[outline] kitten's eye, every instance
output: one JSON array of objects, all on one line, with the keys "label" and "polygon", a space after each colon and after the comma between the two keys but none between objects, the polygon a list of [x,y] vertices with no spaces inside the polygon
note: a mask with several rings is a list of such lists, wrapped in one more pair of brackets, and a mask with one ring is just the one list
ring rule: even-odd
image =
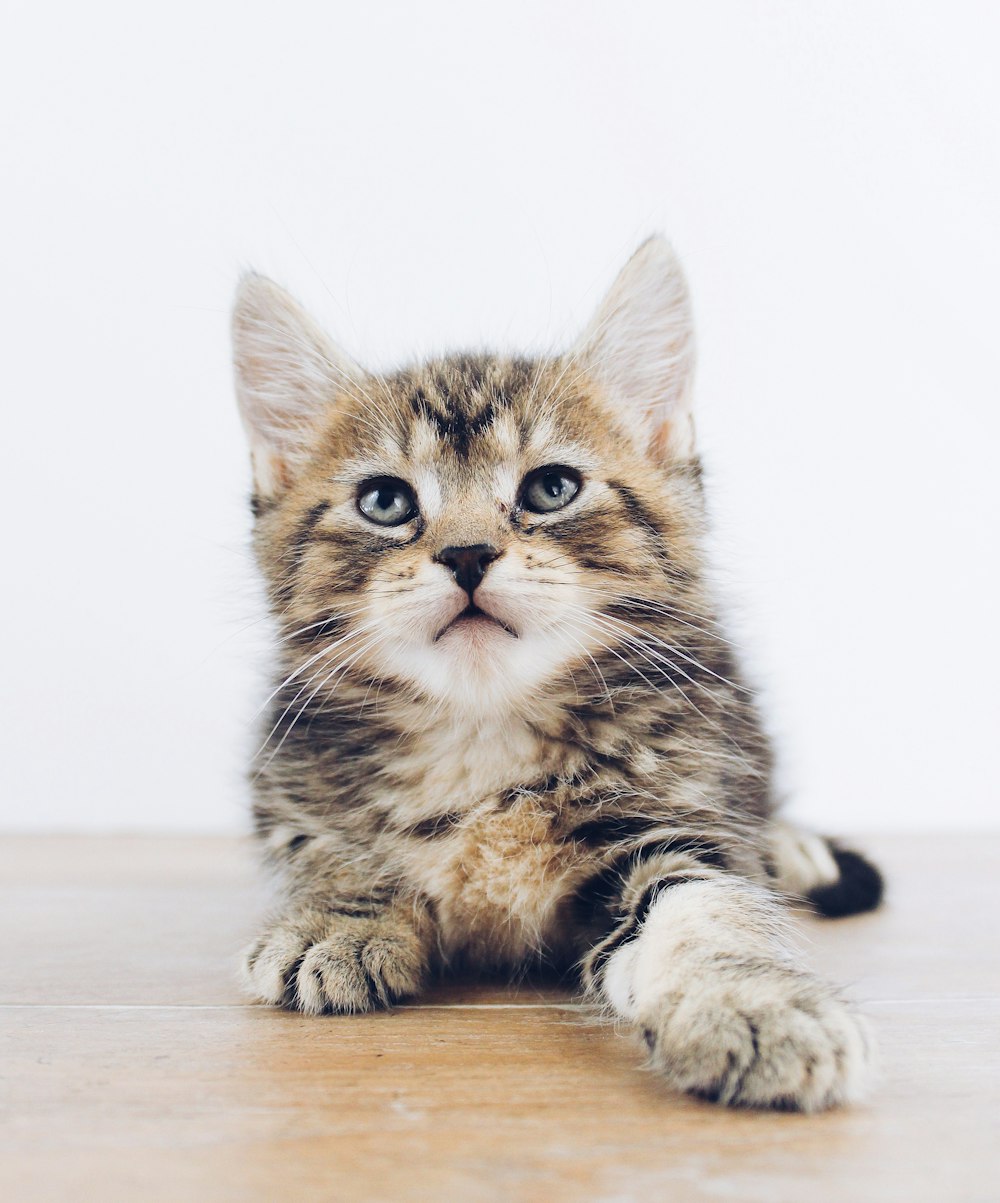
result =
[{"label": "kitten's eye", "polygon": [[536,470],[527,476],[522,488],[521,503],[526,509],[538,513],[546,513],[558,510],[569,504],[578,494],[582,485],[582,479],[579,473],[572,468],[556,465],[549,465]]},{"label": "kitten's eye", "polygon": [[372,522],[384,526],[397,526],[409,521],[417,514],[417,505],[412,489],[399,478],[384,477],[373,479],[363,482],[359,489],[357,503],[359,511]]}]

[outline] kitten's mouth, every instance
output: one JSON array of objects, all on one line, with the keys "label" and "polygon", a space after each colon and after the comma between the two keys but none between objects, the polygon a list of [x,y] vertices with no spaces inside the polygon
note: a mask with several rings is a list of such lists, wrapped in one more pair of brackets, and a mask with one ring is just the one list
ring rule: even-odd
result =
[{"label": "kitten's mouth", "polygon": [[477,607],[474,603],[471,603],[438,631],[434,638],[434,642],[438,641],[450,630],[464,626],[496,626],[514,638],[518,638],[517,633],[505,623],[493,615]]}]

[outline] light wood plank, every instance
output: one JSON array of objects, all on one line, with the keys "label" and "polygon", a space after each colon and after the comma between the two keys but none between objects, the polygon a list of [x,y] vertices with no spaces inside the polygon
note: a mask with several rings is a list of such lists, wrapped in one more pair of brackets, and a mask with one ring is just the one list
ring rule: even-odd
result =
[{"label": "light wood plank", "polygon": [[364,1199],[782,1201],[816,1200],[983,1201],[999,1198],[1000,968],[997,961],[997,838],[911,837],[876,842],[894,883],[886,912],[840,924],[804,923],[818,967],[854,979],[853,994],[865,998],[884,1051],[883,1081],[867,1105],[815,1117],[729,1112],[673,1096],[639,1066],[642,1052],[632,1040],[596,1024],[561,991],[545,986],[507,992],[494,985],[439,986],[423,1004],[374,1017],[309,1019],[244,1005],[231,980],[233,952],[252,928],[259,905],[246,846],[227,841],[0,841],[0,878],[13,865],[0,910],[3,1123],[0,1127],[0,1187],[3,1199],[200,1200]]}]

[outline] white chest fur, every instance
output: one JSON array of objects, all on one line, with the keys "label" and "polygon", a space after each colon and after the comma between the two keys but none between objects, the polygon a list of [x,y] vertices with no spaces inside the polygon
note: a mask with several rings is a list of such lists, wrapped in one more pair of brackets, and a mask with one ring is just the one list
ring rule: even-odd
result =
[{"label": "white chest fur", "polygon": [[409,751],[401,755],[394,766],[396,775],[405,783],[403,791],[387,800],[396,818],[414,824],[447,813],[465,814],[482,802],[510,790],[534,784],[556,773],[571,772],[574,766],[567,763],[565,751],[539,735],[523,722],[487,724],[461,721],[453,716],[443,716],[412,741]]}]

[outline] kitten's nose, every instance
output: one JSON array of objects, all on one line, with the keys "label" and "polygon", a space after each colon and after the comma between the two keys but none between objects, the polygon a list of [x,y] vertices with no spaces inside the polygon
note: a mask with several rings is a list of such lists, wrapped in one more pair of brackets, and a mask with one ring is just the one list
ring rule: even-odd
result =
[{"label": "kitten's nose", "polygon": [[485,575],[489,564],[498,558],[502,553],[487,543],[467,546],[454,546],[446,547],[433,558],[450,568],[458,585],[469,594],[470,598]]}]

